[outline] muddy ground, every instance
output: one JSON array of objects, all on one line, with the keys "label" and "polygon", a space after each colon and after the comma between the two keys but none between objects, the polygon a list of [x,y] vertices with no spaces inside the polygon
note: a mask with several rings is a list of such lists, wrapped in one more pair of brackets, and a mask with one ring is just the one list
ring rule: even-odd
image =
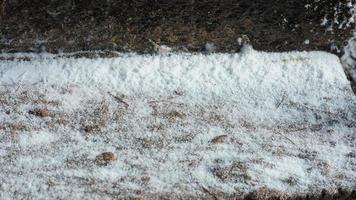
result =
[{"label": "muddy ground", "polygon": [[3,52],[32,51],[45,51],[53,53],[60,52],[70,52],[84,50],[115,50],[123,52],[128,52],[132,51],[142,53],[151,52],[152,46],[149,40],[173,47],[180,51],[199,51],[235,52],[241,49],[241,42],[238,38],[246,35],[256,50],[277,51],[304,50],[322,50],[341,54],[346,41],[351,37],[354,26],[350,21],[353,11],[351,6],[355,4],[354,0],[335,0],[321,1],[299,0],[278,0],[274,1],[266,0],[232,0],[226,1],[204,0],[136,0],[132,1],[116,0],[103,1],[99,0],[0,0],[1,5],[0,48]]}]

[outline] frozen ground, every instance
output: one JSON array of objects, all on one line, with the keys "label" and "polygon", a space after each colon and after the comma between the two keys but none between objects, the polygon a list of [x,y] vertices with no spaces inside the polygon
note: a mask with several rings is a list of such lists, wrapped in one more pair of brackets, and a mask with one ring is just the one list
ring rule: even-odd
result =
[{"label": "frozen ground", "polygon": [[[356,176],[356,99],[345,76],[338,58],[331,54],[320,52],[265,53],[246,48],[241,54],[220,54],[200,55],[180,54],[148,56],[138,55],[121,55],[115,58],[63,58],[45,54],[39,55],[23,54],[1,55],[0,72],[0,199],[47,198],[73,199],[81,198],[104,199],[116,197],[140,197],[167,195],[202,197],[241,195],[263,187],[274,189],[289,195],[319,192],[323,189],[333,191],[340,187],[355,190]],[[100,163],[97,156],[104,152],[111,152],[114,156]]]}]

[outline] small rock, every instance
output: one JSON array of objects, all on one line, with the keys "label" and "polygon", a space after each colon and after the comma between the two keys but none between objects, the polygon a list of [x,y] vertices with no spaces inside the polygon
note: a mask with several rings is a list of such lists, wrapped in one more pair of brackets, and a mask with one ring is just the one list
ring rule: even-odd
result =
[{"label": "small rock", "polygon": [[96,156],[95,161],[96,164],[100,166],[105,166],[109,164],[111,162],[117,159],[113,153],[111,152],[104,152]]},{"label": "small rock", "polygon": [[356,158],[356,152],[348,152],[350,153],[346,154],[346,157],[351,158]]},{"label": "small rock", "polygon": [[154,49],[155,52],[161,55],[165,55],[171,52],[172,50],[171,48],[165,45],[160,45],[153,41],[154,40],[149,39],[149,42],[153,45]]},{"label": "small rock", "polygon": [[148,176],[142,176],[141,179],[142,182],[147,183],[150,181],[150,177]]},{"label": "small rock", "polygon": [[86,133],[92,133],[94,131],[95,127],[93,126],[84,126],[83,129]]},{"label": "small rock", "polygon": [[323,126],[322,124],[314,124],[310,126],[310,130],[313,131],[313,132],[322,130]]},{"label": "small rock", "polygon": [[43,109],[35,108],[37,109],[30,110],[28,113],[32,115],[34,115],[38,117],[48,117],[49,115],[49,111],[47,109]]}]

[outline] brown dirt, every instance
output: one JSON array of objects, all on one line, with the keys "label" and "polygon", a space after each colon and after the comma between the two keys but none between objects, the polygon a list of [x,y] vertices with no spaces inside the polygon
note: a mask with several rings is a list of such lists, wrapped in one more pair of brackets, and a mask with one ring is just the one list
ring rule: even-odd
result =
[{"label": "brown dirt", "polygon": [[335,192],[331,192],[326,190],[322,190],[319,194],[302,194],[291,196],[284,195],[276,191],[271,190],[264,188],[260,188],[262,189],[253,192],[245,196],[245,200],[263,200],[261,199],[268,200],[352,200],[356,199],[356,191],[354,190],[345,190],[340,188]]},{"label": "brown dirt", "polygon": [[[241,47],[237,38],[247,35],[255,49],[271,51],[308,50],[322,50],[338,52],[332,46],[342,49],[346,41],[351,36],[353,25],[340,29],[336,28],[332,31],[326,31],[326,27],[320,24],[326,15],[330,17],[329,24],[333,20],[336,7],[340,12],[336,17],[338,21],[342,21],[350,17],[345,0],[312,1],[308,0],[278,0],[274,1],[266,0],[232,0],[226,1],[204,0],[174,0],[170,1],[162,0],[135,0],[131,1],[119,0],[109,0],[105,1],[91,0],[0,0],[1,7],[0,16],[0,49],[6,52],[27,51],[70,52],[82,50],[113,50],[125,52],[131,51],[146,53],[152,51],[152,45],[149,40],[177,48],[183,51],[205,51],[205,45],[209,43],[213,44],[213,50],[220,52],[232,52],[239,51]],[[310,40],[310,44],[304,44],[306,40]]]},{"label": "brown dirt", "polygon": [[356,200],[356,190],[346,190],[341,188],[334,192],[323,190],[319,193],[299,194],[293,195],[291,196],[280,193],[280,192],[263,187],[255,191],[251,192],[247,194],[237,194],[229,196],[225,196],[218,191],[214,191],[204,187],[201,188],[203,194],[196,196],[189,196],[174,194],[143,194],[133,197],[133,199],[170,199],[179,200],[185,199],[218,200],[224,199],[233,200]]}]

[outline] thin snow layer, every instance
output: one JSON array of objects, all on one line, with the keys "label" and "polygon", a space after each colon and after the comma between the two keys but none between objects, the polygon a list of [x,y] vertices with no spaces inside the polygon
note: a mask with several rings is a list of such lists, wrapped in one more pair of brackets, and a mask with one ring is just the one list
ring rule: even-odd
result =
[{"label": "thin snow layer", "polygon": [[[261,53],[248,48],[240,54],[214,54],[206,55],[176,54],[161,56],[125,55],[115,58],[55,58],[51,55],[15,55],[15,59],[0,61],[0,199],[27,198],[87,198],[98,199],[118,197],[144,196],[150,194],[172,194],[198,196],[221,192],[226,195],[246,193],[265,186],[289,194],[300,192],[317,192],[323,189],[333,190],[339,187],[356,188],[356,101],[337,57],[331,54],[320,52]],[[113,152],[117,159],[113,160],[105,166],[97,165],[95,159],[101,152]],[[33,109],[47,110],[46,114],[34,114]]]},{"label": "thin snow layer", "polygon": [[[348,45],[345,47],[344,52],[345,52],[341,59],[346,72],[349,74],[351,80],[352,79],[355,83],[353,84],[356,84],[356,32],[355,30],[354,36],[348,41]],[[356,94],[356,91],[355,92]]]}]

